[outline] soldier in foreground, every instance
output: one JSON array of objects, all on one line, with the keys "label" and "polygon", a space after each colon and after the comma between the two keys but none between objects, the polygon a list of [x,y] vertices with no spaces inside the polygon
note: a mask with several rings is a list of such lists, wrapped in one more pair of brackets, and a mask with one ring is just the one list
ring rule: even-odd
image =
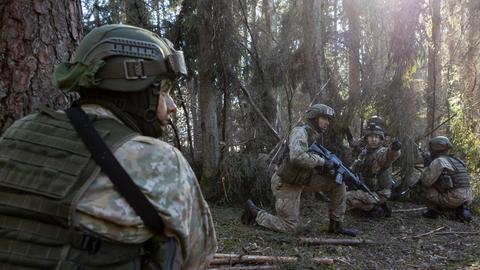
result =
[{"label": "soldier in foreground", "polygon": [[347,205],[348,209],[359,209],[368,212],[368,215],[372,217],[391,216],[391,209],[387,206],[387,201],[390,197],[392,192],[392,183],[393,177],[390,169],[392,164],[401,154],[401,142],[395,141],[388,147],[383,147],[384,133],[382,128],[371,124],[366,131],[367,144],[358,157],[352,166],[354,171],[358,173],[363,179],[365,183],[371,191],[375,193],[376,198],[364,191],[361,190],[347,191]]},{"label": "soldier in foreground", "polygon": [[449,152],[452,146],[448,138],[443,136],[438,136],[431,139],[429,143],[430,158],[426,159],[425,169],[422,174],[420,179],[421,183],[425,188],[425,199],[428,210],[423,213],[424,218],[437,218],[443,210],[454,209],[458,219],[463,222],[470,222],[472,219],[472,214],[470,210],[470,205],[473,199],[473,192],[470,185],[469,175],[464,162]]},{"label": "soldier in foreground", "polygon": [[331,176],[325,176],[322,172],[334,169],[331,161],[324,159],[318,155],[309,151],[309,146],[315,141],[322,140],[322,135],[327,129],[335,114],[333,109],[323,104],[315,104],[308,109],[305,114],[305,122],[295,127],[289,135],[288,150],[288,156],[283,161],[276,173],[272,176],[271,183],[272,191],[275,197],[275,204],[276,216],[256,207],[251,200],[247,201],[245,214],[247,221],[254,221],[259,225],[276,231],[291,232],[297,228],[300,222],[299,217],[301,196],[302,192],[322,192],[329,197],[329,216],[330,222],[328,232],[353,236],[357,234],[355,230],[344,228],[342,224],[346,208],[345,199],[346,190],[345,183],[337,184]]},{"label": "soldier in foreground", "polygon": [[175,112],[176,107],[169,93],[176,78],[187,73],[182,52],[175,50],[170,42],[149,31],[126,25],[106,25],[92,30],[81,42],[71,63],[63,63],[55,70],[54,81],[59,88],[66,91],[78,91],[80,95],[79,105],[64,111],[53,111],[46,108],[15,122],[0,139],[0,205],[1,227],[0,263],[10,269],[204,269],[216,250],[216,237],[209,208],[203,197],[195,175],[186,160],[177,149],[158,139],[171,113]]}]

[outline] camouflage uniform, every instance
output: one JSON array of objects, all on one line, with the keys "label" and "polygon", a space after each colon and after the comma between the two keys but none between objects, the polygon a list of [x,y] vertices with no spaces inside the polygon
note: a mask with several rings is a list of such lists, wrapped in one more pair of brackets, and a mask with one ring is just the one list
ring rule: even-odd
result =
[{"label": "camouflage uniform", "polygon": [[313,129],[310,125],[301,125],[294,128],[291,132],[289,138],[289,157],[285,159],[279,169],[273,176],[271,180],[271,185],[272,191],[275,197],[275,207],[277,215],[273,215],[263,210],[258,212],[255,220],[257,224],[270,229],[283,232],[287,232],[295,230],[299,224],[300,201],[302,192],[307,191],[318,192],[320,191],[324,193],[330,198],[329,209],[329,216],[331,220],[342,222],[346,207],[345,202],[345,198],[346,189],[345,184],[339,185],[335,183],[334,179],[320,175],[316,168],[324,165],[325,160],[319,156],[308,151],[309,145],[321,135]]},{"label": "camouflage uniform", "polygon": [[360,209],[366,211],[372,210],[375,205],[384,203],[391,196],[392,184],[391,165],[401,154],[400,150],[396,151],[386,147],[380,147],[375,149],[364,149],[352,166],[356,172],[359,172],[364,178],[366,184],[372,192],[376,194],[380,201],[379,203],[369,194],[361,190],[349,191],[347,193],[347,205],[349,209]]},{"label": "camouflage uniform", "polygon": [[[155,138],[160,137],[171,113],[175,112],[176,107],[169,93],[175,79],[186,75],[186,68],[182,52],[174,49],[172,43],[147,30],[127,25],[106,25],[93,29],[80,43],[71,62],[60,64],[55,70],[53,78],[55,85],[66,92],[77,91],[81,98],[64,112],[41,108],[39,112],[16,121],[0,138],[0,261],[3,269],[201,269],[206,268],[216,249],[216,239],[211,215],[194,173],[181,153],[173,147]],[[88,150],[85,142],[96,139],[79,131],[86,130],[88,134],[95,134],[92,128],[97,131],[99,139],[110,149],[119,165],[109,159],[105,152]],[[116,181],[133,181],[141,194],[130,193]],[[127,175],[110,179],[104,171],[119,169],[116,165],[122,166]],[[141,205],[142,197],[154,208],[136,212],[131,206]],[[110,164],[100,165],[102,160]]]},{"label": "camouflage uniform", "polygon": [[[216,249],[216,241],[214,227],[208,206],[203,197],[197,180],[190,166],[178,150],[165,142],[147,136],[136,136],[121,146],[114,155],[158,211],[165,223],[167,235],[176,237],[181,245],[184,262],[183,269],[200,269],[205,268],[209,265],[205,258],[211,259]],[[102,171],[78,202],[77,209],[78,227],[95,232],[109,239],[125,243],[142,243],[154,236],[154,233],[144,226],[143,222],[126,201],[115,189],[112,183]],[[111,112],[97,105],[88,105],[82,107],[88,113],[110,118],[115,118]]]},{"label": "camouflage uniform", "polygon": [[456,170],[450,160],[452,158],[446,155],[442,155],[442,156],[435,158],[423,172],[420,180],[422,184],[426,189],[425,194],[426,204],[428,208],[438,211],[445,208],[450,209],[456,208],[467,202],[469,206],[473,199],[473,193],[469,183],[462,187],[455,187],[445,190],[441,190],[438,185],[438,181],[443,171],[455,172]]}]

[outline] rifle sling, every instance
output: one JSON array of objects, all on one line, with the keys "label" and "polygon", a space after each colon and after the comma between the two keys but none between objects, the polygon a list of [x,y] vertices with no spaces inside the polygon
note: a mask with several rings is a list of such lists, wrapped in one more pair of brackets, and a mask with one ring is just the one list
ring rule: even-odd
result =
[{"label": "rifle sling", "polygon": [[107,175],[119,192],[125,199],[128,203],[141,218],[145,225],[160,235],[164,235],[164,223],[158,213],[142,192],[118,161],[93,126],[88,117],[82,109],[78,107],[72,107],[64,111],[87,148],[91,152],[92,157],[105,174]]}]

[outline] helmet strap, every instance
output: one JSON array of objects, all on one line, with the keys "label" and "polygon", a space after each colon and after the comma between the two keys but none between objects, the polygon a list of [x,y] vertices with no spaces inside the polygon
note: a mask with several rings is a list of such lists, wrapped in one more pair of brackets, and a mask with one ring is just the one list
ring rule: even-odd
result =
[{"label": "helmet strap", "polygon": [[160,91],[158,85],[153,84],[144,90],[137,92],[129,92],[125,93],[119,92],[114,92],[100,91],[95,93],[91,93],[90,90],[86,90],[82,96],[79,104],[97,104],[111,111],[126,125],[133,130],[143,135],[153,137],[161,137],[164,133],[164,128],[161,122],[157,119],[156,112],[158,104],[159,92]]}]

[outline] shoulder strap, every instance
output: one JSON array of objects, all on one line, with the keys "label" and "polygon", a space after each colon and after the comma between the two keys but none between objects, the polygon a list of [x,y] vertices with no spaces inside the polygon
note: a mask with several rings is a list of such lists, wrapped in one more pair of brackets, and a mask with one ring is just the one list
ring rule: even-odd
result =
[{"label": "shoulder strap", "polygon": [[128,203],[141,218],[147,227],[164,236],[164,223],[152,204],[148,200],[124,169],[107,146],[93,126],[88,117],[82,109],[78,107],[71,107],[65,111],[67,116],[89,151],[90,151],[95,162],[100,166],[102,170],[109,178],[117,189],[120,194],[125,198]]}]

